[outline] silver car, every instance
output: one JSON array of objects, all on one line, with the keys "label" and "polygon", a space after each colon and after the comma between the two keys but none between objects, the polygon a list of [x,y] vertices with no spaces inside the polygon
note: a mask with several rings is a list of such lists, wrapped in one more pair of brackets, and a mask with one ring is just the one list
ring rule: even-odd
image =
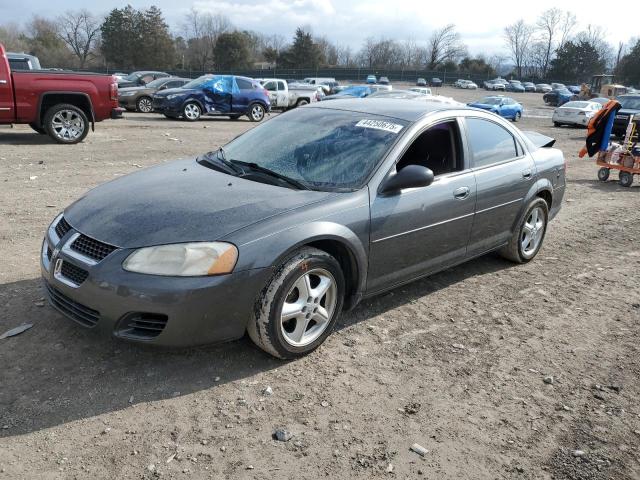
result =
[{"label": "silver car", "polygon": [[555,109],[552,118],[554,126],[558,127],[564,125],[582,126],[586,127],[591,119],[602,107],[600,103],[592,101],[570,101]]},{"label": "silver car", "polygon": [[425,101],[387,98],[355,99],[320,102],[286,112],[235,138],[223,148],[192,159],[169,162],[113,180],[88,192],[59,215],[47,230],[41,249],[41,266],[47,297],[57,311],[99,334],[152,345],[184,346],[237,339],[247,333],[260,348],[279,358],[297,358],[315,349],[329,336],[342,310],[355,307],[359,301],[495,250],[516,263],[529,262],[539,253],[549,222],[560,209],[565,187],[565,169],[562,151],[552,148],[553,139],[520,131],[509,122],[489,112],[451,104]]}]

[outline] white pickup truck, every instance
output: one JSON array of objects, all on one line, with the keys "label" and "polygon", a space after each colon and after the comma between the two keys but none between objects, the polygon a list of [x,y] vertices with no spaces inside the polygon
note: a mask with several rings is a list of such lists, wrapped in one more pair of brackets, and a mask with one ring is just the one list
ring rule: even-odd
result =
[{"label": "white pickup truck", "polygon": [[318,86],[313,85],[295,84],[289,85],[287,81],[283,79],[271,78],[265,78],[261,79],[256,79],[269,93],[269,98],[271,103],[271,107],[275,109],[286,109],[304,105],[318,101],[319,97]]}]

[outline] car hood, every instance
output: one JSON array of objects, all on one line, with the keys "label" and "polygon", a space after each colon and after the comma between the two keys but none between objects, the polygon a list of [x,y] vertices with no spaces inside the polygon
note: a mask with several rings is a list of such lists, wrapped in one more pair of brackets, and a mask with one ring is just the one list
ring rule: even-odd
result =
[{"label": "car hood", "polygon": [[498,107],[498,105],[492,105],[480,103],[470,103],[467,105],[476,108],[478,108],[490,110]]},{"label": "car hood", "polygon": [[123,248],[136,248],[153,245],[194,241],[211,241],[219,239],[239,229],[260,221],[327,198],[335,193],[289,189],[234,177],[200,165],[193,159],[176,161],[134,173],[99,186],[71,205],[64,212],[65,218],[75,229],[97,240]]},{"label": "car hood", "polygon": [[617,111],[617,114],[628,115],[637,115],[639,112],[640,114],[640,110],[636,109],[621,108],[621,109]]},{"label": "car hood", "polygon": [[172,89],[167,89],[159,91],[155,93],[155,96],[160,97],[165,97],[172,94],[188,94],[193,93],[199,91],[195,89],[175,88],[170,88]]}]

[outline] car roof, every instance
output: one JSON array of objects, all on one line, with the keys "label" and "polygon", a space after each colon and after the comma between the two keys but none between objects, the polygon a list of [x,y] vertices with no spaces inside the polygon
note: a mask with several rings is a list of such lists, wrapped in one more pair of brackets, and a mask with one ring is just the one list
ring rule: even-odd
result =
[{"label": "car roof", "polygon": [[304,108],[319,108],[350,111],[360,113],[392,117],[411,122],[417,121],[428,113],[438,111],[467,109],[467,107],[462,105],[458,106],[439,102],[415,101],[408,99],[386,98],[368,98],[364,99],[346,99],[334,100],[330,102],[315,102]]}]

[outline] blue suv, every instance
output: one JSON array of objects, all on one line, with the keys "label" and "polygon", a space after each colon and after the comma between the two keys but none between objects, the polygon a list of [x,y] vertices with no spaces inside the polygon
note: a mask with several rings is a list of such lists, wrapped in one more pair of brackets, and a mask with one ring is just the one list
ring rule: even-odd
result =
[{"label": "blue suv", "polygon": [[157,92],[153,97],[153,109],[171,119],[182,118],[188,121],[196,121],[203,115],[216,115],[227,116],[232,119],[236,119],[245,114],[251,121],[260,122],[270,110],[270,103],[267,91],[256,81],[250,78],[230,75],[205,75],[185,84],[182,88],[168,89]]}]

